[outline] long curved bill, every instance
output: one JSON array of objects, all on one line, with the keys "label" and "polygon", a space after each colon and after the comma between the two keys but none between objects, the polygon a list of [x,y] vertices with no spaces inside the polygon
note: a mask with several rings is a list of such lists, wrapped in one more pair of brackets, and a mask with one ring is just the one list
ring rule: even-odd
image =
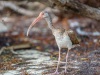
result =
[{"label": "long curved bill", "polygon": [[39,21],[43,18],[43,17],[39,15],[32,23],[29,27],[27,31],[27,37],[29,33],[29,32],[32,27],[33,26]]}]

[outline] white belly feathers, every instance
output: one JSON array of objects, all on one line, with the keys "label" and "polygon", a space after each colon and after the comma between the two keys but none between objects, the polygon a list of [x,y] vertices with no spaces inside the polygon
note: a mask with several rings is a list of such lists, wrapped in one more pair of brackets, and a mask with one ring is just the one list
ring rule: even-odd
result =
[{"label": "white belly feathers", "polygon": [[57,37],[55,37],[58,47],[62,48],[66,48],[71,49],[72,47],[72,43],[68,35],[65,34],[62,36],[58,34],[55,34],[53,35]]}]

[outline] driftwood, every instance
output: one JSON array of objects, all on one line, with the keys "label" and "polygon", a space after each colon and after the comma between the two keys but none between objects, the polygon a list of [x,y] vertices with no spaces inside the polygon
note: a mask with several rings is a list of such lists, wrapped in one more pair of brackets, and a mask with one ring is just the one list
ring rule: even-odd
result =
[{"label": "driftwood", "polygon": [[53,2],[51,3],[56,6],[66,12],[74,13],[84,16],[98,20],[100,20],[100,9],[98,8],[91,7],[82,3],[79,2],[75,0],[49,0]]}]

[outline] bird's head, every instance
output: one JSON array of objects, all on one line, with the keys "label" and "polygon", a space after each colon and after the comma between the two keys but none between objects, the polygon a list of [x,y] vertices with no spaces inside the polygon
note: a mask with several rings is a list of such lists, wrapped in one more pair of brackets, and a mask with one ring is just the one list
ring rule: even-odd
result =
[{"label": "bird's head", "polygon": [[45,18],[45,19],[49,17],[49,15],[47,11],[43,11],[41,12],[40,12],[39,16],[35,19],[29,27],[27,31],[27,37],[29,33],[29,32],[32,27],[33,26],[42,19]]}]

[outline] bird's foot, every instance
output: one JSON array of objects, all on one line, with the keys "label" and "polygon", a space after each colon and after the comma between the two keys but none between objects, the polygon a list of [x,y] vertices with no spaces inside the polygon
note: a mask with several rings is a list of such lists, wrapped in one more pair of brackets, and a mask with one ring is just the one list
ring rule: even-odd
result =
[{"label": "bird's foot", "polygon": [[66,74],[67,72],[65,69],[64,73]]},{"label": "bird's foot", "polygon": [[59,73],[60,72],[56,71],[53,73],[49,75],[58,75]]},{"label": "bird's foot", "polygon": [[64,73],[66,74],[67,73],[67,69],[65,69]]}]

